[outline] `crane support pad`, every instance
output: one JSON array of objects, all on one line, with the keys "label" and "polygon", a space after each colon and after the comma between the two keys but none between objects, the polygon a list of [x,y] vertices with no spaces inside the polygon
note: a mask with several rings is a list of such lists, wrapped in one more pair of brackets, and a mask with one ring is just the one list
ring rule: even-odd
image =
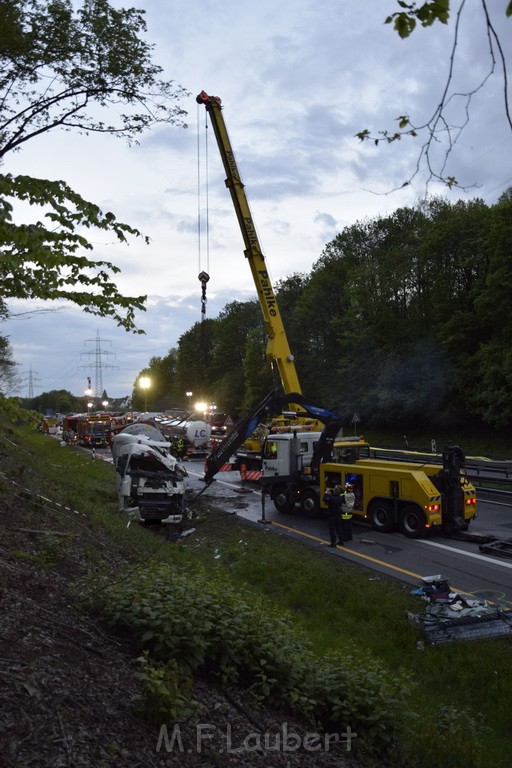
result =
[{"label": "crane support pad", "polygon": [[479,545],[479,550],[488,554],[492,554],[496,555],[500,557],[512,557],[512,541],[508,540],[496,540],[491,542]]}]

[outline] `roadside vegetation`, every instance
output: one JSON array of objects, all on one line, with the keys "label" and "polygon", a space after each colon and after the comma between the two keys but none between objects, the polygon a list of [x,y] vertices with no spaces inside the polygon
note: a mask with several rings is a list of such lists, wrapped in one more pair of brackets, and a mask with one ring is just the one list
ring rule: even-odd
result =
[{"label": "roadside vegetation", "polygon": [[[290,274],[274,288],[303,393],[339,414],[348,433],[352,430],[354,414],[359,415],[358,430],[395,428],[402,436],[412,426],[430,433],[427,441],[443,430],[460,436],[468,427],[475,434],[508,429],[512,418],[510,390],[510,242],[512,230],[512,194],[509,188],[492,206],[477,198],[452,202],[435,197],[344,228],[323,250],[308,274]],[[153,358],[143,372],[151,378],[150,408],[156,410],[180,402],[187,388],[218,404],[233,417],[252,411],[279,379],[272,375],[270,361],[263,362],[267,337],[258,298],[246,302],[232,301],[213,319],[201,320],[184,333],[165,357]]]},{"label": "roadside vegetation", "polygon": [[[0,492],[6,500],[13,493],[12,481],[60,504],[61,528],[79,539],[81,529],[102,537],[103,550],[85,549],[72,582],[77,604],[133,638],[142,692],[133,708],[140,718],[155,725],[163,716],[179,718],[194,711],[191,683],[194,675],[208,674],[244,690],[245,701],[264,702],[328,731],[350,727],[358,733],[351,755],[362,765],[475,767],[509,766],[512,756],[509,734],[511,714],[512,659],[510,639],[475,641],[419,650],[420,632],[407,621],[406,611],[421,612],[424,606],[404,585],[311,549],[262,526],[247,523],[225,509],[215,507],[205,495],[191,507],[195,532],[182,543],[175,543],[135,525],[130,526],[117,514],[113,467],[81,451],[61,447],[58,441],[36,433],[32,427],[1,427],[1,451],[9,460],[9,476],[0,475]],[[58,568],[59,557],[71,542],[66,536],[48,536],[37,558],[46,569]],[[40,527],[45,527],[45,514],[41,514]]]}]

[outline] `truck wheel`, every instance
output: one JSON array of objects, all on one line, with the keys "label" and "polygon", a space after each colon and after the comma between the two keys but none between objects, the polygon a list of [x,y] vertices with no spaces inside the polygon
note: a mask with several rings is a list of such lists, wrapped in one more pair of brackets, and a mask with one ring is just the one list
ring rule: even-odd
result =
[{"label": "truck wheel", "polygon": [[415,506],[410,505],[405,507],[400,513],[399,524],[400,531],[406,536],[410,538],[419,538],[424,536],[426,528],[426,521],[423,512]]},{"label": "truck wheel", "polygon": [[271,497],[277,511],[284,513],[291,512],[295,505],[293,500],[290,497],[289,489],[285,486],[280,486],[273,490]]},{"label": "truck wheel", "polygon": [[318,494],[312,489],[307,489],[301,494],[300,503],[301,510],[307,517],[318,517],[320,512],[320,508]]},{"label": "truck wheel", "polygon": [[372,502],[368,510],[368,519],[373,529],[380,532],[390,532],[394,526],[393,514],[391,504],[386,501],[377,500]]}]

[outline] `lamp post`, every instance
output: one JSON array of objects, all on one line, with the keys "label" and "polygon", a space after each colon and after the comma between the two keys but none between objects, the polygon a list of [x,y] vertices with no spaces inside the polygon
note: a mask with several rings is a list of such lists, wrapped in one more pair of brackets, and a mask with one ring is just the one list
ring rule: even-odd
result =
[{"label": "lamp post", "polygon": [[208,407],[206,402],[197,402],[194,407],[197,412],[202,412],[205,419],[206,415]]},{"label": "lamp post", "polygon": [[105,411],[106,410],[108,409],[109,402],[108,400],[104,400],[102,401],[102,405]]},{"label": "lamp post", "polygon": [[139,379],[139,387],[144,391],[144,396],[145,412],[147,412],[147,392],[151,385],[151,379],[147,376],[141,376]]},{"label": "lamp post", "polygon": [[88,414],[90,414],[93,406],[93,402],[88,402],[87,405],[88,410]]}]

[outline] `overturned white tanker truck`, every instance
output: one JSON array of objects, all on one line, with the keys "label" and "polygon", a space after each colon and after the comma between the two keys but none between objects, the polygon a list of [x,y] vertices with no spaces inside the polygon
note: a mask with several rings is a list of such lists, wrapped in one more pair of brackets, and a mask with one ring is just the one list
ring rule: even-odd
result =
[{"label": "overturned white tanker truck", "polygon": [[172,524],[180,526],[184,519],[186,511],[185,494],[188,486],[186,470],[171,452],[171,445],[157,429],[147,424],[143,430],[140,424],[132,424],[123,431],[114,436],[112,440],[112,451],[116,472],[116,481],[119,510],[131,520],[148,524]]}]

